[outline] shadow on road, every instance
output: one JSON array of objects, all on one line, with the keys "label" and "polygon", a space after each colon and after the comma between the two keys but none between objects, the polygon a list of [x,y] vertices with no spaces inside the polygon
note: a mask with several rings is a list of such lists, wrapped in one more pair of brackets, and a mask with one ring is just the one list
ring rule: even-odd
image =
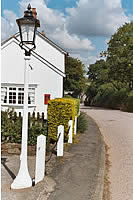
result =
[{"label": "shadow on road", "polygon": [[90,109],[97,110],[112,110],[114,109],[100,107],[86,106],[82,106],[80,107],[81,111],[83,108],[83,110],[88,109],[92,110]]},{"label": "shadow on road", "polygon": [[10,170],[6,164],[7,161],[8,163],[7,158],[1,158],[1,163],[4,167],[13,180],[16,178],[16,177],[12,171]]}]

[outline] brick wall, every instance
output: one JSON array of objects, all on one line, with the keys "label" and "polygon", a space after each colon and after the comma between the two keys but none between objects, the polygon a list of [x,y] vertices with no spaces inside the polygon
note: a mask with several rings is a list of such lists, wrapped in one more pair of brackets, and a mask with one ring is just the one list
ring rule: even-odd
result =
[{"label": "brick wall", "polygon": [[[11,143],[7,143],[5,144],[1,144],[1,151],[2,155],[12,154],[15,155],[20,155],[21,151],[21,144]],[[36,154],[36,145],[28,145],[28,155],[30,155],[31,156]]]}]

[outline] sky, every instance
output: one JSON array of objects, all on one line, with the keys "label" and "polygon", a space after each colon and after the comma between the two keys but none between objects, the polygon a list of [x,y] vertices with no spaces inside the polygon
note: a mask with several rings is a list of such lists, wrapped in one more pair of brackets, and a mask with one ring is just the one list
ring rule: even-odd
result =
[{"label": "sky", "polygon": [[61,47],[68,51],[69,55],[79,59],[85,64],[86,68],[91,64],[95,62],[99,58],[100,52],[105,50],[107,48],[107,44],[112,34],[114,34],[117,29],[124,24],[133,20],[133,0],[1,0],[1,33],[2,41],[7,39],[18,31],[18,28],[16,23],[16,19],[22,17],[24,10],[26,10],[28,4],[30,3],[32,7],[37,9],[37,15],[41,25],[39,31],[44,30],[46,36],[57,44]]}]

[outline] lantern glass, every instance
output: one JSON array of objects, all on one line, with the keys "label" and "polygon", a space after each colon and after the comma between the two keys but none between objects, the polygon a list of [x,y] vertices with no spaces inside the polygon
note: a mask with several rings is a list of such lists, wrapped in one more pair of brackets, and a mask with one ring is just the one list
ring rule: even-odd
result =
[{"label": "lantern glass", "polygon": [[40,27],[40,21],[38,19],[34,18],[33,14],[31,10],[31,5],[29,4],[26,11],[24,11],[24,17],[16,20],[17,23],[19,27],[20,37],[21,41],[20,43],[20,47],[24,49],[23,45],[28,45],[28,46],[30,50],[30,51],[36,48],[35,44],[35,40],[36,32],[37,28]]},{"label": "lantern glass", "polygon": [[23,44],[33,44],[34,42],[34,36],[35,30],[34,32],[35,26],[34,24],[30,25],[28,24],[24,24],[22,25],[21,26],[22,34],[22,38]]}]

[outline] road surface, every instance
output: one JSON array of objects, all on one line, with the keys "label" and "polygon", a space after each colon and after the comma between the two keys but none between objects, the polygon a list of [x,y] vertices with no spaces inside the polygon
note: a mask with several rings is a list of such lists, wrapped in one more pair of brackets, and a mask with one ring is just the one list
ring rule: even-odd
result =
[{"label": "road surface", "polygon": [[133,200],[133,113],[122,112],[117,110],[112,110],[100,109],[83,107],[82,111],[84,111],[96,121],[104,137],[105,141],[110,148],[109,153],[110,153],[110,157],[111,165],[110,173],[111,189],[110,187],[111,195],[111,199],[114,200]]},{"label": "road surface", "polygon": [[103,162],[104,164],[104,145],[103,138],[102,138],[98,127],[94,121],[90,117],[88,120],[89,125],[89,129],[84,134],[80,134],[79,139],[78,137],[79,142],[76,143],[69,146],[68,151],[64,155],[62,164],[57,162],[57,166],[55,167],[53,171],[52,176],[56,182],[56,188],[55,192],[52,193],[48,199],[49,200],[101,200],[102,198],[103,185],[104,175],[103,171],[104,169]]}]

